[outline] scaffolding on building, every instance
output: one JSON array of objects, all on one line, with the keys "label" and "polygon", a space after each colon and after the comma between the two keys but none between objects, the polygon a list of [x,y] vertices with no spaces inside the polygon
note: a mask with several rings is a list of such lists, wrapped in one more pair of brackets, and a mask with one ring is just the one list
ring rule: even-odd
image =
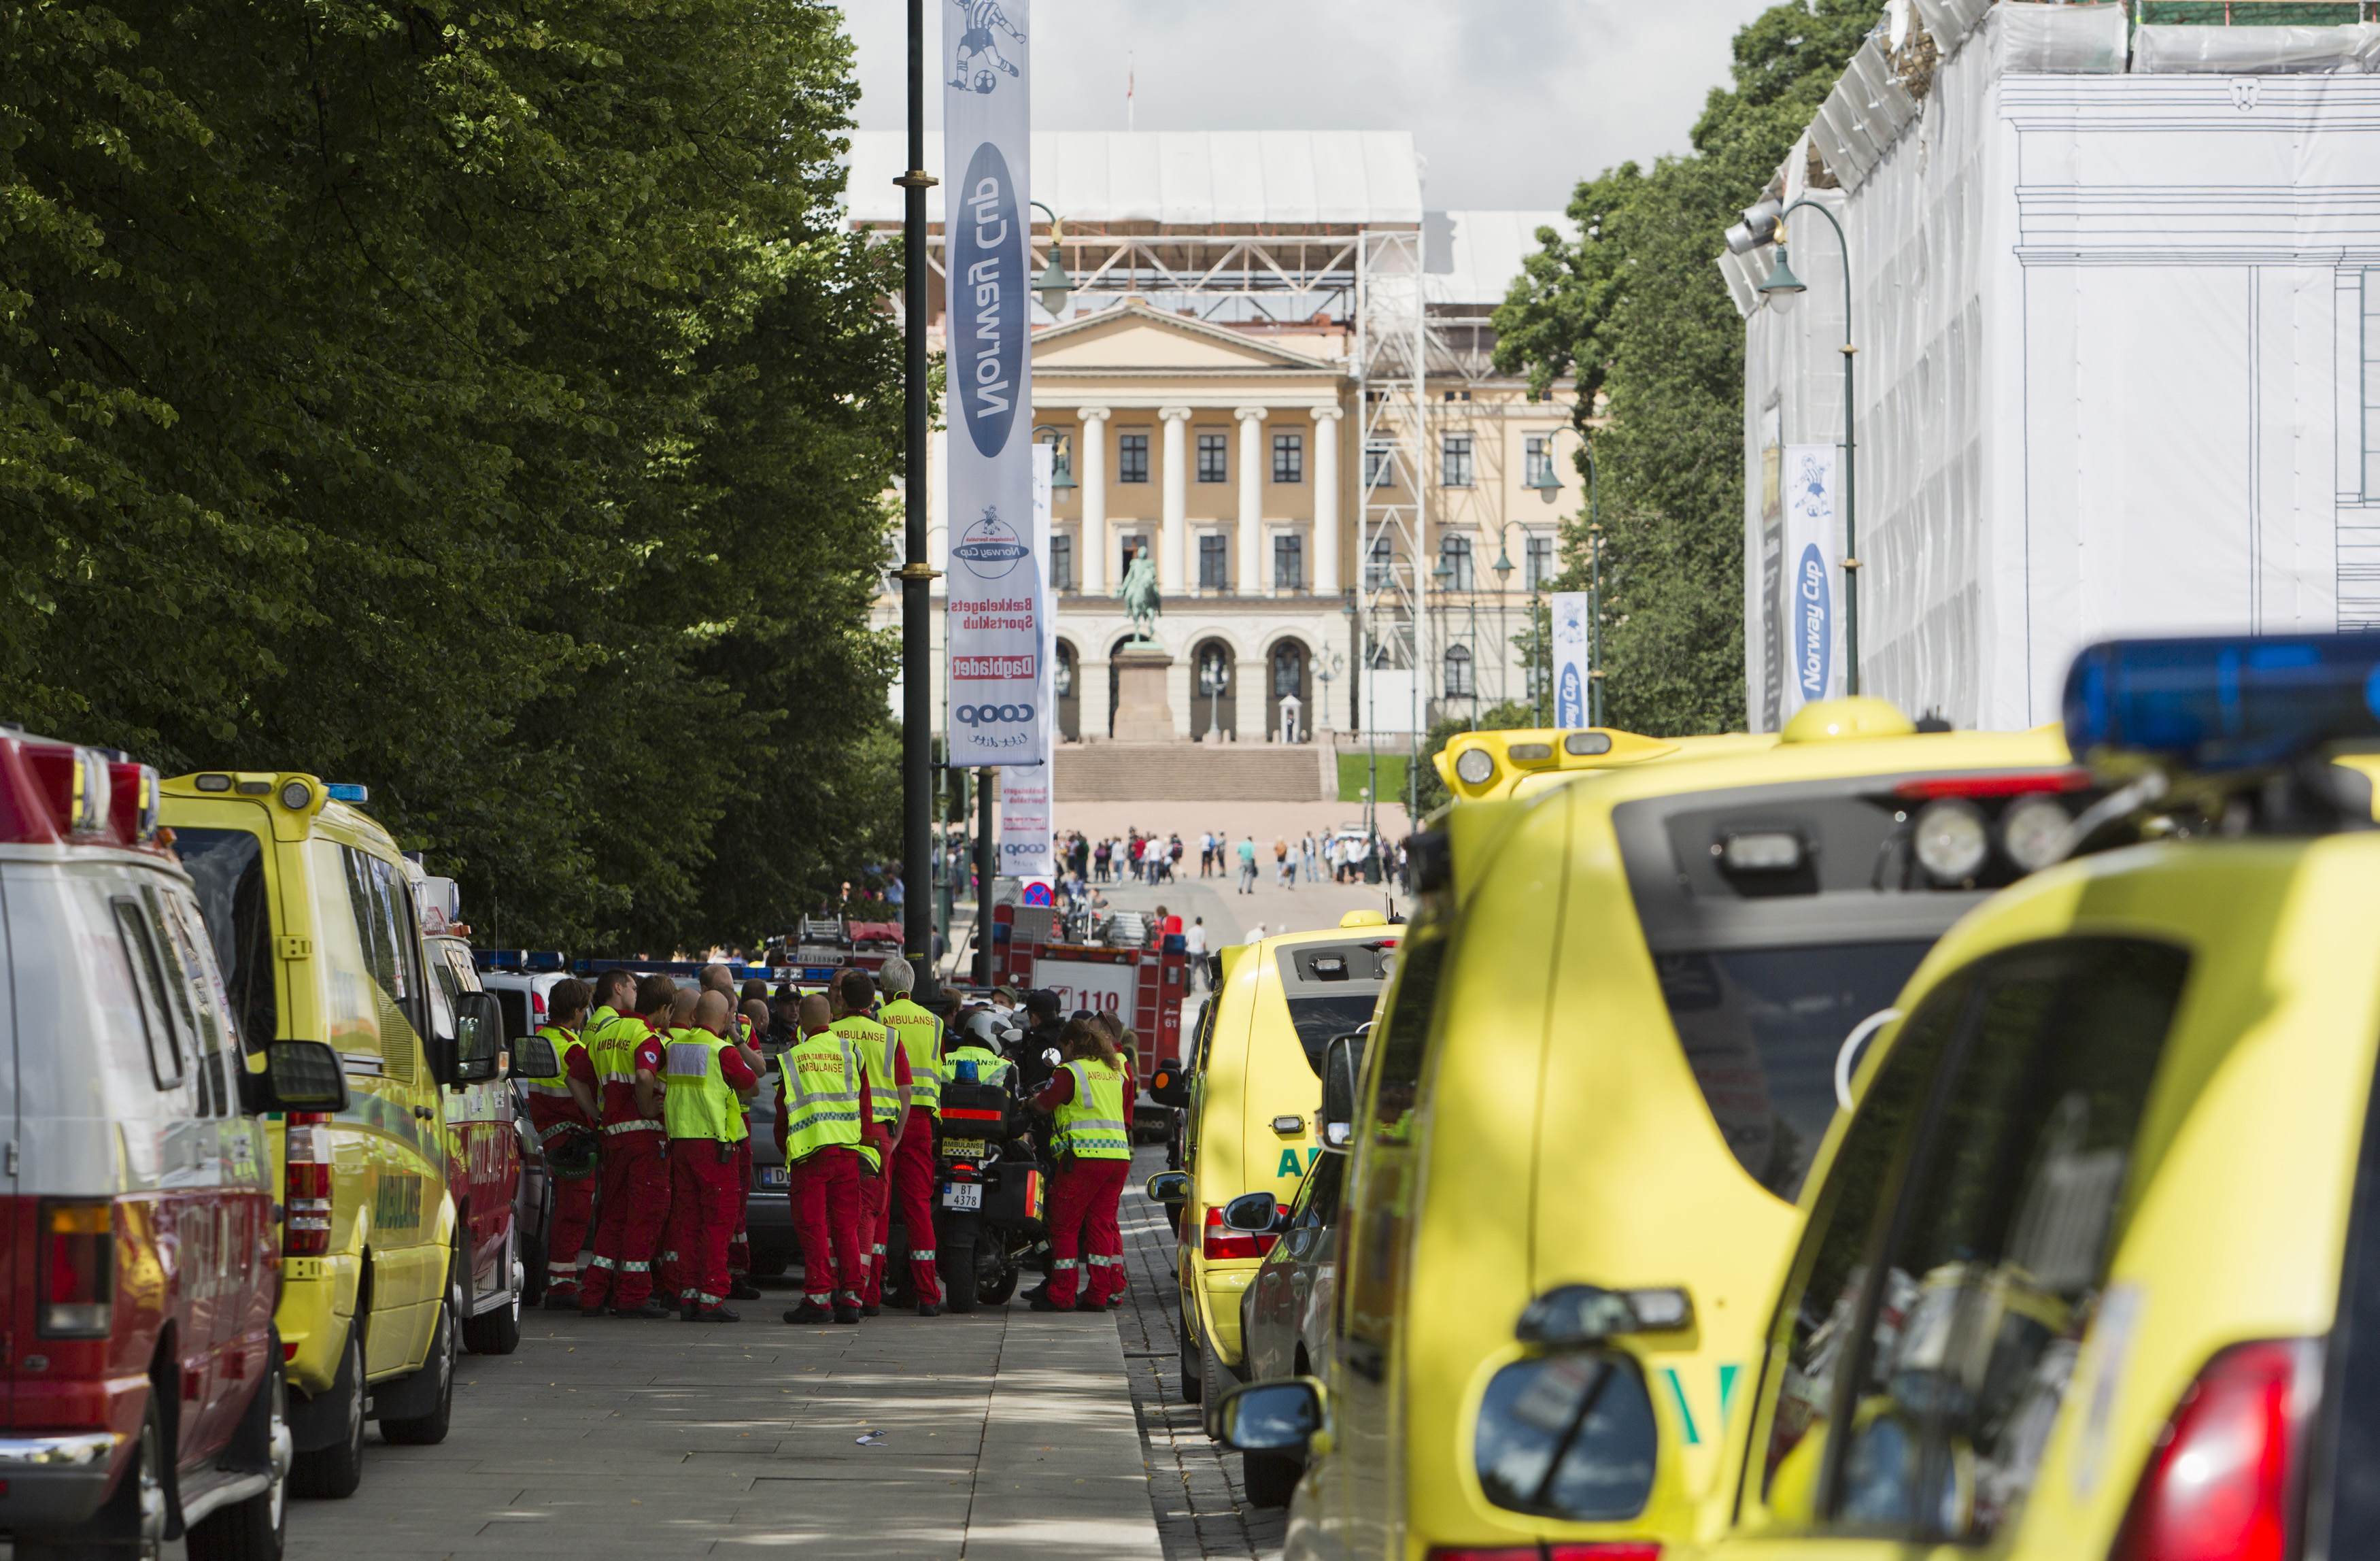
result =
[{"label": "scaffolding on building", "polygon": [[[1354,368],[1358,391],[1360,470],[1354,600],[1365,727],[1378,730],[1377,699],[1384,684],[1412,701],[1410,729],[1420,730],[1435,700],[1427,628],[1427,528],[1421,501],[1427,491],[1427,377],[1432,338],[1419,231],[1365,232],[1359,244]],[[1378,676],[1391,671],[1409,675],[1397,679]]]}]

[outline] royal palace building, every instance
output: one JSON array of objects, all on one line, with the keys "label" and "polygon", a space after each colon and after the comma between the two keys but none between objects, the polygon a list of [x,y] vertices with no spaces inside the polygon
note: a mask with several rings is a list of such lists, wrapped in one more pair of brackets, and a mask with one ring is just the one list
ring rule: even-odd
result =
[{"label": "royal palace building", "polygon": [[[1067,290],[1043,292],[1032,336],[1035,438],[1056,445],[1050,576],[1056,593],[1055,684],[1065,741],[1108,739],[1116,696],[1109,658],[1132,632],[1116,592],[1135,553],[1145,548],[1159,572],[1171,707],[1178,737],[1244,742],[1311,741],[1317,733],[1407,733],[1429,719],[1536,697],[1529,628],[1558,567],[1560,523],[1582,508],[1568,384],[1540,399],[1492,369],[1489,316],[1555,212],[1427,210],[1411,136],[1395,132],[1035,133],[1033,268],[1062,267]],[[856,227],[898,237],[905,145],[897,133],[854,135],[849,211]],[[934,433],[929,475],[932,560],[948,557],[942,431]],[[942,315],[940,188],[929,193],[932,336],[939,352]],[[900,601],[888,581],[875,621],[897,625]]]}]

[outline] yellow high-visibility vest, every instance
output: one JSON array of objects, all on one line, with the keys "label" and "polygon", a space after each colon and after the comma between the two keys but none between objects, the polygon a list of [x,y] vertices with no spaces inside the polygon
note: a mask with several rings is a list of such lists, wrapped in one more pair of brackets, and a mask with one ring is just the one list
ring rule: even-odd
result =
[{"label": "yellow high-visibility vest", "polygon": [[782,1055],[779,1065],[780,1095],[786,1110],[785,1162],[789,1165],[828,1146],[858,1146],[863,1135],[859,1099],[864,1072],[851,1043],[830,1030],[808,1037]]},{"label": "yellow high-visibility vest", "polygon": [[741,1124],[737,1094],[725,1081],[719,1059],[730,1043],[700,1028],[672,1030],[663,1055],[664,1121],[670,1139],[734,1141]]},{"label": "yellow high-visibility vest", "polygon": [[850,1043],[865,1070],[871,1094],[871,1116],[876,1123],[890,1124],[901,1118],[902,1110],[891,1052],[892,1037],[885,1026],[863,1015],[850,1015],[833,1021],[832,1031]]},{"label": "yellow high-visibility vest", "polygon": [[911,1072],[912,1106],[922,1105],[939,1116],[941,1090],[944,1078],[940,1058],[944,1027],[937,1015],[905,996],[885,1003],[881,1011],[882,1021],[896,1038],[907,1056]]},{"label": "yellow high-visibility vest", "polygon": [[1123,1072],[1097,1059],[1079,1059],[1064,1065],[1074,1078],[1073,1099],[1058,1106],[1054,1114],[1057,1144],[1080,1159],[1130,1159],[1132,1152],[1129,1124],[1124,1116]]}]

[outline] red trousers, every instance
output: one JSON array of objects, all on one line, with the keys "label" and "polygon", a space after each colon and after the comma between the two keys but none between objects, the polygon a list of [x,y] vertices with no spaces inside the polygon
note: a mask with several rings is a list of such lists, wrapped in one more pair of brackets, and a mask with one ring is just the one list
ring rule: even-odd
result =
[{"label": "red trousers", "polygon": [[732,1278],[740,1278],[750,1273],[750,1252],[747,1222],[747,1201],[754,1183],[754,1165],[747,1114],[747,1136],[737,1141],[735,1166],[740,1193],[735,1208],[733,1231],[728,1249],[727,1266]]},{"label": "red trousers", "polygon": [[588,1246],[599,1177],[590,1176],[574,1179],[553,1178],[554,1202],[548,1249],[548,1282],[551,1290],[564,1299],[576,1300],[579,1288],[581,1250]]},{"label": "red trousers", "polygon": [[892,1197],[898,1200],[904,1221],[909,1262],[917,1302],[940,1304],[942,1297],[937,1268],[934,1214],[939,1178],[935,1142],[935,1119],[929,1109],[913,1105],[892,1165]]},{"label": "red trousers", "polygon": [[743,1197],[732,1146],[722,1158],[724,1140],[674,1140],[669,1146],[671,1189],[667,1232],[663,1243],[665,1299],[707,1308],[724,1303],[728,1288],[727,1252],[736,1210]]},{"label": "red trousers", "polygon": [[670,1204],[670,1187],[663,1139],[658,1133],[639,1132],[607,1137],[601,1165],[601,1190],[592,1260],[582,1277],[580,1298],[582,1311],[603,1305],[608,1292],[612,1305],[632,1310],[647,1303],[653,1287],[653,1262],[659,1250]]},{"label": "red trousers", "polygon": [[1075,1305],[1078,1274],[1087,1265],[1087,1301],[1102,1304],[1125,1290],[1125,1275],[1117,1208],[1132,1165],[1130,1160],[1070,1158],[1055,1171],[1050,1190],[1049,1226],[1052,1260],[1048,1293],[1051,1302],[1064,1309]]},{"label": "red trousers", "polygon": [[819,1150],[790,1168],[789,1189],[793,1222],[803,1255],[805,1299],[824,1306],[839,1287],[849,1303],[861,1300],[864,1267],[861,1252],[862,1186],[868,1181],[857,1152],[838,1146]]},{"label": "red trousers", "polygon": [[865,1305],[880,1305],[886,1262],[886,1243],[889,1231],[889,1204],[895,1152],[887,1147],[881,1128],[871,1127],[868,1132],[878,1150],[881,1170],[876,1175],[868,1174],[864,1161],[860,1162],[862,1208],[860,1230],[861,1260],[866,1276],[862,1291]]}]

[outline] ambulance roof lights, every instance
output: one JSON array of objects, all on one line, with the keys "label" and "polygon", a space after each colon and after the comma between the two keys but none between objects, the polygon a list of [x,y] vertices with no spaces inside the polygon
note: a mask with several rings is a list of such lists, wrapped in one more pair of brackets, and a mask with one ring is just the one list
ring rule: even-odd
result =
[{"label": "ambulance roof lights", "polygon": [[1588,729],[1569,733],[1563,738],[1562,746],[1564,753],[1575,757],[1598,757],[1611,753],[1613,743],[1611,734],[1604,730]]},{"label": "ambulance roof lights", "polygon": [[87,748],[11,731],[0,736],[0,841],[28,845],[83,844],[144,847],[156,843],[159,786],[155,771],[103,750]]},{"label": "ambulance roof lights", "polygon": [[2104,768],[2130,753],[2178,769],[2204,774],[2274,768],[2333,743],[2380,744],[2380,634],[2147,639],[2105,642],[2083,650],[2069,672],[2062,705],[2070,751]]},{"label": "ambulance roof lights", "polygon": [[325,783],[324,789],[330,799],[355,806],[366,805],[370,799],[369,787],[355,783]]},{"label": "ambulance roof lights", "polygon": [[1494,757],[1485,747],[1472,746],[1463,749],[1454,762],[1455,774],[1464,784],[1475,787],[1486,785],[1494,777],[1497,768]]}]

